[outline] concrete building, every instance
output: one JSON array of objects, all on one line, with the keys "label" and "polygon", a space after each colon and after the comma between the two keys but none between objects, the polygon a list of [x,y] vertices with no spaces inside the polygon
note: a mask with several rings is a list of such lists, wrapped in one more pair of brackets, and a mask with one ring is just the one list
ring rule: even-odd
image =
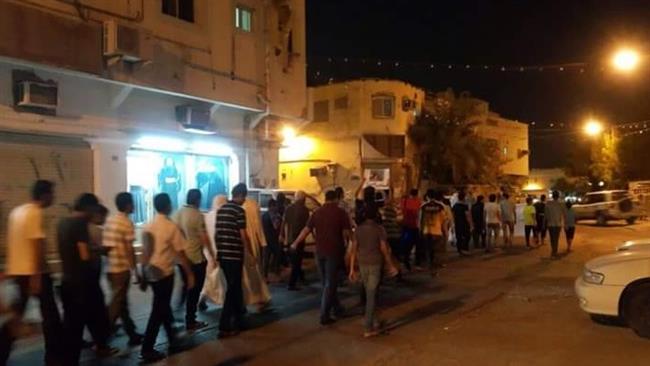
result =
[{"label": "concrete building", "polygon": [[309,114],[311,122],[302,129],[298,137],[288,136],[286,146],[280,150],[280,186],[285,189],[304,189],[310,193],[319,194],[336,186],[342,186],[348,192],[354,192],[364,176],[368,183],[382,189],[393,187],[398,195],[414,184],[411,179],[413,168],[407,158],[410,145],[407,136],[407,129],[421,109],[424,101],[424,91],[401,81],[366,79],[309,88]]},{"label": "concrete building", "polygon": [[488,102],[471,96],[466,92],[456,96],[450,89],[444,92],[434,93],[427,96],[426,106],[430,111],[439,108],[451,108],[457,110],[461,115],[466,115],[469,121],[477,123],[476,133],[480,136],[495,143],[502,155],[501,176],[523,179],[529,175],[529,143],[528,124],[505,118],[490,110]]},{"label": "concrete building", "polygon": [[257,187],[278,187],[278,129],[285,125],[299,125],[307,118],[305,68],[305,20],[303,0],[150,0],[142,1],[120,0],[41,0],[19,1],[0,1],[0,162],[4,170],[0,177],[0,253],[4,254],[7,214],[15,206],[27,200],[29,187],[36,178],[53,180],[57,185],[57,204],[47,211],[47,224],[51,239],[55,220],[66,213],[75,196],[82,192],[95,192],[112,211],[114,194],[126,190],[132,192],[136,200],[135,222],[146,222],[153,213],[152,196],[160,191],[169,193],[175,206],[182,204],[187,189],[200,188],[204,193],[204,208],[208,208],[214,196],[227,193],[233,184],[243,181]]}]

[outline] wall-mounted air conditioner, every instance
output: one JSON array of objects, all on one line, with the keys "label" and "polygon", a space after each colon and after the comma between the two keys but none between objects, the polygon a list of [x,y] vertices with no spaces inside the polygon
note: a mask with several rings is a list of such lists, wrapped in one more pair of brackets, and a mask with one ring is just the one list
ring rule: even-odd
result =
[{"label": "wall-mounted air conditioner", "polygon": [[217,132],[211,122],[210,113],[210,108],[190,105],[181,105],[176,107],[175,110],[176,120],[186,132],[189,132],[203,134],[214,134]]},{"label": "wall-mounted air conditioner", "polygon": [[121,57],[123,61],[134,62],[142,61],[140,49],[140,36],[138,30],[136,29],[121,25],[114,20],[108,20],[103,22],[103,55],[108,58],[115,57]]},{"label": "wall-mounted air conditioner", "polygon": [[17,84],[17,93],[16,106],[27,108],[39,108],[52,111],[56,110],[58,103],[58,88],[56,84],[52,83],[45,83],[33,81],[19,81]]}]

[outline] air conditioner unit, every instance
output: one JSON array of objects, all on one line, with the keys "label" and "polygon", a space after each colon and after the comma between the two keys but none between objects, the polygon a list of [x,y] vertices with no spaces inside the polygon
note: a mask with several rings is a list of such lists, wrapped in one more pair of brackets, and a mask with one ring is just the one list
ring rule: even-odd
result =
[{"label": "air conditioner unit", "polygon": [[115,20],[108,20],[103,22],[103,55],[106,57],[121,57],[124,61],[133,62],[141,61],[140,52],[140,40],[138,30],[133,28],[118,24]]},{"label": "air conditioner unit", "polygon": [[53,111],[56,110],[58,103],[58,88],[56,84],[52,83],[45,83],[33,81],[19,81],[17,87],[17,95],[16,106],[30,108],[39,108]]},{"label": "air conditioner unit", "polygon": [[199,106],[185,105],[181,105],[175,107],[176,120],[186,132],[202,134],[215,134],[216,131],[211,123],[210,112],[210,108],[203,108]]}]

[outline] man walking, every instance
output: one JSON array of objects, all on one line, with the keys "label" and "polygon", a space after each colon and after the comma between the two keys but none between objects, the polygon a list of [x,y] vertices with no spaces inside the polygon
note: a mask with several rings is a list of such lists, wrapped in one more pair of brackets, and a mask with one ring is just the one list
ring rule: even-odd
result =
[{"label": "man walking", "polygon": [[560,236],[566,216],[566,207],[563,203],[559,201],[560,196],[558,191],[553,191],[552,196],[553,200],[545,204],[545,212],[546,226],[549,232],[551,244],[551,258],[555,259],[558,258],[558,248]]},{"label": "man walking", "polygon": [[[112,290],[112,296],[109,308],[109,320],[112,327],[119,316],[125,331],[129,338],[128,345],[133,346],[142,344],[142,335],[136,332],[136,326],[130,315],[128,300],[128,294],[133,270],[137,276],[135,253],[133,246],[135,239],[135,228],[128,215],[133,213],[134,207],[132,194],[125,192],[121,192],[115,197],[115,202],[118,212],[107,220],[104,226],[103,237],[103,245],[110,249],[108,253],[107,278]],[[138,276],[138,282],[142,279]]]},{"label": "man walking", "polygon": [[61,291],[61,296],[64,310],[63,335],[66,346],[64,359],[66,365],[78,365],[83,339],[83,332],[85,325],[91,330],[96,346],[96,352],[99,357],[109,357],[118,351],[108,346],[109,328],[109,320],[104,301],[104,296],[97,277],[93,275],[93,267],[88,226],[91,218],[99,206],[97,197],[89,193],[84,193],[74,203],[72,216],[60,220],[57,229],[57,238],[63,273]]},{"label": "man walking", "polygon": [[472,231],[473,243],[475,248],[480,248],[485,249],[486,245],[486,228],[484,195],[479,195],[476,200],[476,202],[472,206],[471,212],[472,214],[472,220],[474,227]]},{"label": "man walking", "polygon": [[534,204],[536,215],[536,245],[543,245],[545,240],[547,228],[546,226],[545,211],[546,199],[547,199],[546,195],[541,195],[540,200]]},{"label": "man walking", "polygon": [[243,312],[244,308],[243,299],[242,276],[245,251],[252,251],[246,229],[247,227],[246,214],[242,206],[247,196],[248,191],[245,184],[239,183],[232,190],[232,200],[222,206],[217,213],[215,233],[215,242],[217,246],[217,258],[225,276],[227,287],[219,325],[219,339],[237,335],[243,328]]},{"label": "man walking", "polygon": [[345,244],[349,241],[351,233],[350,220],[346,212],[338,206],[338,198],[335,191],[327,191],[326,196],[326,202],[323,206],[316,210],[298,237],[292,242],[291,246],[294,250],[311,232],[315,232],[316,244],[316,254],[322,282],[322,292],[320,321],[321,325],[329,325],[336,321],[332,317],[332,309],[338,316],[343,314],[343,309],[338,299],[337,290],[339,279],[338,274],[342,267],[345,250]]},{"label": "man walking", "polygon": [[352,281],[356,279],[355,265],[357,261],[359,265],[359,271],[365,293],[365,328],[364,337],[371,337],[377,335],[381,332],[381,323],[377,318],[375,309],[376,303],[377,292],[382,273],[382,264],[387,263],[390,271],[394,272],[398,270],[392,267],[389,249],[387,243],[387,234],[385,229],[377,223],[378,212],[372,209],[365,212],[366,219],[357,227],[355,234],[355,239],[352,244],[351,251],[349,277]]},{"label": "man walking", "polygon": [[[305,204],[306,196],[303,191],[297,191],[295,197],[295,202],[286,208],[283,221],[282,235],[286,239],[286,243],[291,244],[298,238],[301,232],[306,226],[310,216],[310,213]],[[305,244],[304,239],[296,243],[295,248],[290,248],[291,266],[291,271],[288,286],[289,291],[298,291],[297,282],[301,276],[302,268],[302,262],[304,254],[304,248]]]},{"label": "man walking", "polygon": [[[42,329],[45,340],[45,365],[62,365],[62,328],[60,316],[54,296],[52,281],[46,261],[46,232],[43,222],[43,210],[52,205],[54,198],[54,183],[44,180],[37,180],[33,186],[31,192],[31,201],[15,208],[9,213],[7,233],[6,275],[14,281],[19,292],[18,300],[11,307],[16,316],[14,318],[17,323],[23,317],[27,303],[30,297],[38,297],[42,321]],[[4,365],[7,361],[14,339],[12,333],[7,342],[0,342],[0,365]]]},{"label": "man walking", "polygon": [[186,247],[183,235],[178,227],[169,217],[172,210],[172,203],[168,194],[162,193],[154,196],[154,207],[157,213],[152,222],[145,227],[143,233],[143,247],[142,264],[144,273],[143,277],[152,288],[153,292],[152,308],[147,325],[140,355],[140,359],[146,362],[153,362],[162,359],[166,356],[153,348],[161,325],[165,328],[170,346],[175,347],[177,339],[172,326],[172,312],[170,303],[174,284],[174,262],[179,261],[187,279],[186,286],[189,291],[196,286],[190,263],[184,251]]},{"label": "man walking", "polygon": [[469,244],[471,232],[473,228],[471,213],[468,205],[466,202],[466,193],[462,191],[458,193],[458,200],[454,205],[452,209],[453,211],[454,222],[456,237],[456,244],[458,252],[461,256],[469,255]]},{"label": "man walking", "polygon": [[[187,192],[186,204],[174,215],[173,220],[184,235],[185,239],[184,252],[190,262],[191,268],[195,282],[195,286],[188,290],[186,301],[186,314],[185,318],[187,331],[192,332],[207,326],[207,323],[196,320],[196,315],[199,298],[206,276],[206,269],[208,261],[215,262],[215,254],[208,237],[204,217],[199,208],[201,204],[202,194],[200,190],[196,189],[192,189]],[[183,282],[187,283],[187,279],[182,270],[181,273]],[[204,248],[208,254],[208,259],[206,260],[204,253]]]},{"label": "man walking", "polygon": [[502,220],[501,219],[501,211],[499,206],[496,202],[496,194],[490,194],[489,198],[489,202],[485,206],[485,214],[487,225],[487,243],[486,252],[492,252],[497,243],[500,228]]},{"label": "man walking", "polygon": [[[411,271],[411,264],[410,259],[413,248],[419,242],[418,233],[419,233],[418,224],[419,214],[422,203],[418,196],[418,189],[412,189],[408,198],[403,200],[401,209],[403,214],[403,218],[402,241],[401,245],[403,250],[403,256],[404,264],[407,270]],[[421,249],[419,252],[416,247],[416,264],[420,261],[422,256]]]},{"label": "man walking", "polygon": [[500,212],[502,223],[503,232],[504,238],[504,247],[511,247],[513,244],[514,229],[516,224],[516,208],[515,204],[511,201],[508,193],[504,193],[502,199],[500,203]]},{"label": "man walking", "polygon": [[438,272],[438,268],[442,266],[443,257],[446,250],[448,227],[448,222],[444,205],[436,199],[440,199],[442,194],[429,189],[425,197],[427,202],[422,205],[419,215],[419,225],[423,248],[425,255],[425,259],[432,276],[437,276]]}]

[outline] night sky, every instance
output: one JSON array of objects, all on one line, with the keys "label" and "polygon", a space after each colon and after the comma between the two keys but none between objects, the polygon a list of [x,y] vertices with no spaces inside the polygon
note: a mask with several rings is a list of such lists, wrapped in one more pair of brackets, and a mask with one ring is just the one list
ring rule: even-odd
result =
[{"label": "night sky", "polygon": [[[611,123],[635,122],[650,119],[650,62],[632,76],[623,76],[612,73],[608,67],[608,56],[619,45],[630,45],[650,54],[650,1],[610,0],[552,1],[484,1],[456,0],[452,1],[362,0],[307,0],[307,37],[309,81],[311,85],[325,84],[330,77],[337,80],[359,77],[376,77],[400,79],[433,91],[451,88],[457,92],[466,91],[489,102],[492,110],[508,118],[537,123],[531,129],[531,164],[533,168],[561,166],[570,157],[572,146],[583,143],[584,137],[571,131],[567,125],[581,123],[589,114]],[[503,65],[507,66],[564,64],[573,62],[587,62],[583,73],[579,67],[562,71],[550,69],[520,72],[476,69],[478,65]],[[436,67],[432,70],[426,67],[430,63],[455,65],[452,70]],[[548,132],[549,123],[565,124],[564,130]],[[398,67],[386,60],[403,61]],[[457,65],[472,65],[470,72]],[[381,66],[370,60],[385,60]],[[420,65],[404,65],[406,61]]]}]

